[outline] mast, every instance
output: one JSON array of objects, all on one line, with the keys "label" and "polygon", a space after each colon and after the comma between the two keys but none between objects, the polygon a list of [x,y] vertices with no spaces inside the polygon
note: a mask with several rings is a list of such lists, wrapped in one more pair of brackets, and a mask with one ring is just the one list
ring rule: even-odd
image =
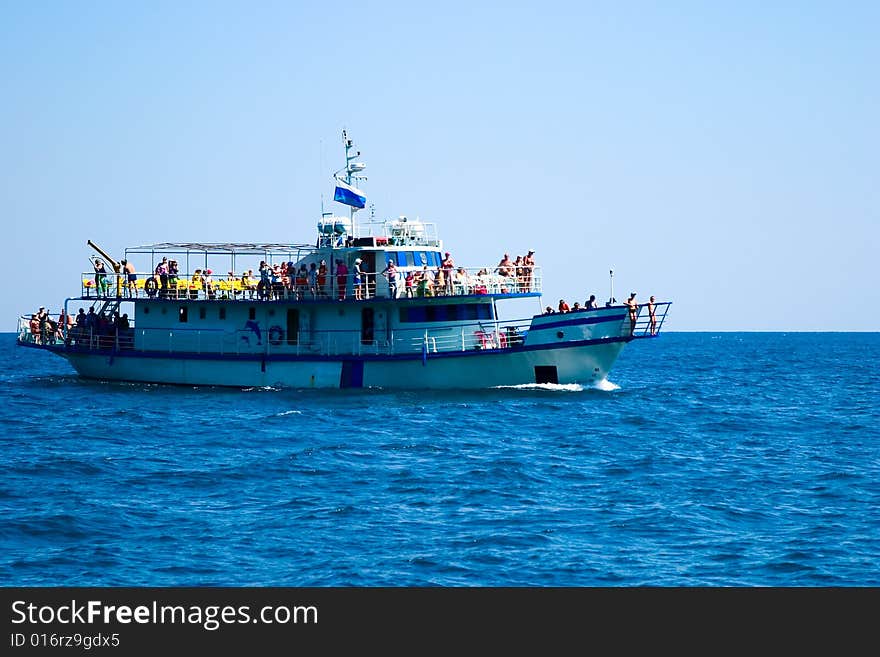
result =
[{"label": "mast", "polygon": [[[346,164],[344,169],[345,173],[345,182],[351,186],[357,187],[360,182],[367,180],[366,176],[357,175],[366,168],[364,163],[354,161],[362,154],[358,149],[356,152],[352,139],[348,136],[346,128],[342,132]],[[350,216],[352,235],[357,235],[355,215],[359,208],[350,205]]]}]

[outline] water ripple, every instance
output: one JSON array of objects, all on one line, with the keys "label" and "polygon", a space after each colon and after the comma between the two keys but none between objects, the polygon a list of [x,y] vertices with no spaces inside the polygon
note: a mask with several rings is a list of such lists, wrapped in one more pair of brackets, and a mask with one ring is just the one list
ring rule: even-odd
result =
[{"label": "water ripple", "polygon": [[592,386],[537,385],[443,392],[294,390],[277,387],[236,389],[99,383],[78,378],[56,357],[2,343],[4,357],[0,479],[0,581],[8,585],[574,586],[880,586],[880,418],[876,403],[880,389],[880,336],[876,334],[671,334],[625,348],[609,380]]}]

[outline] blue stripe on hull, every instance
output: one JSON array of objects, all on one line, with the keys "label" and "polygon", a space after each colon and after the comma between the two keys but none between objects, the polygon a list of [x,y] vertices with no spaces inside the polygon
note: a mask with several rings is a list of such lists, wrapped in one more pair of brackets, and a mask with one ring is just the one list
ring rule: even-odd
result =
[{"label": "blue stripe on hull", "polygon": [[596,317],[581,318],[545,323],[547,324],[532,325],[529,330],[534,331],[567,326],[585,325],[616,321],[620,321],[626,318],[626,314],[610,315]]}]

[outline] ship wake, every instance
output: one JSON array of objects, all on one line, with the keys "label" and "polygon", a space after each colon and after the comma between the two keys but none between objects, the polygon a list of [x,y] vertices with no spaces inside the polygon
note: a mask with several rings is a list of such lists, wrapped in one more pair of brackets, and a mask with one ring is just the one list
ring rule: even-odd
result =
[{"label": "ship wake", "polygon": [[573,384],[531,383],[527,384],[494,386],[494,389],[537,390],[559,392],[581,392],[589,390],[597,390],[607,392],[618,390],[620,386],[605,379],[603,379],[592,384],[587,385],[572,383]]}]

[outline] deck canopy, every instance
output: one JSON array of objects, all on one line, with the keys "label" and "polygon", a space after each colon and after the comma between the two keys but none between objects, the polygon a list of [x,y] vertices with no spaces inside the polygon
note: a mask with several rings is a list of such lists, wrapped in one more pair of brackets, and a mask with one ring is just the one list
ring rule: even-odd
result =
[{"label": "deck canopy", "polygon": [[125,248],[126,254],[151,254],[155,253],[168,254],[235,255],[291,254],[315,250],[315,245],[295,244],[263,243],[173,243],[165,242]]},{"label": "deck canopy", "polygon": [[125,253],[126,260],[138,261],[131,256],[150,255],[151,270],[163,256],[172,256],[181,260],[182,269],[181,273],[189,274],[194,267],[207,267],[212,264],[219,269],[217,262],[219,257],[224,267],[230,267],[234,270],[244,262],[260,259],[272,263],[276,261],[297,261],[316,250],[315,245],[270,243],[177,243],[165,242],[126,248]]}]

